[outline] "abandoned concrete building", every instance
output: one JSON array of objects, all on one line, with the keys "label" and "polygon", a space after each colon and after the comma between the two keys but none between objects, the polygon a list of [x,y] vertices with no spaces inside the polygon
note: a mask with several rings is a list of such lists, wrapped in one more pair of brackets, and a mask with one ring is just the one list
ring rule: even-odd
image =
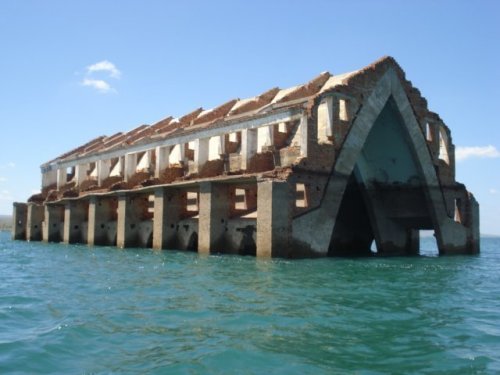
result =
[{"label": "abandoned concrete building", "polygon": [[297,257],[419,254],[419,230],[434,230],[439,254],[469,254],[479,252],[479,204],[463,185],[455,181],[454,147],[449,129],[437,114],[428,110],[427,103],[393,58],[385,57],[365,68],[341,76],[325,72],[305,84],[286,89],[274,88],[252,98],[231,100],[211,110],[198,109],[179,118],[166,118],[152,125],[142,125],[128,132],[99,137],[42,165],[42,191],[23,203],[14,203],[14,239],[128,247],[141,247],[253,255],[260,257]]}]

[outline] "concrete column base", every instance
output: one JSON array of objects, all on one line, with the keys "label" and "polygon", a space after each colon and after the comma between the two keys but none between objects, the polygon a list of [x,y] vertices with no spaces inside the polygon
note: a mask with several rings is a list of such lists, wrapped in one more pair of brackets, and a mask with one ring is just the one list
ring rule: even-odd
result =
[{"label": "concrete column base", "polygon": [[42,231],[44,216],[44,206],[31,203],[28,203],[27,210],[27,224],[26,231],[27,229],[26,238],[29,241],[42,241]]},{"label": "concrete column base", "polygon": [[25,240],[26,238],[27,209],[27,204],[23,203],[17,203],[17,202],[13,204],[13,214],[12,221],[13,219],[12,234],[12,240]]},{"label": "concrete column base", "polygon": [[264,181],[258,182],[257,205],[257,225],[256,257],[288,257],[292,256],[290,246],[292,231],[292,202],[295,202],[289,183],[278,181]]},{"label": "concrete column base", "polygon": [[52,205],[45,205],[44,220],[42,232],[42,238],[44,242],[60,242],[63,236],[62,235],[64,220],[64,214],[65,210],[64,206]]},{"label": "concrete column base", "polygon": [[84,224],[88,219],[88,203],[85,201],[78,200],[80,201],[71,201],[67,202],[65,206],[64,219],[63,242],[67,244],[74,243],[83,243],[85,238],[87,237],[87,233],[83,233],[84,229],[83,230]]},{"label": "concrete column base", "polygon": [[375,232],[375,236],[377,244],[377,253],[380,255],[418,255],[420,243],[419,234],[419,230],[406,228],[381,217],[379,217],[377,221]]},{"label": "concrete column base", "polygon": [[153,229],[153,249],[159,250],[164,249],[175,249],[177,246],[177,225],[180,220],[180,216],[184,207],[185,203],[180,192],[176,189],[171,189],[159,188],[155,190],[154,212]]},{"label": "concrete column base", "polygon": [[88,214],[88,238],[87,242],[89,246],[100,245],[110,245],[112,246],[116,245],[116,222],[117,202],[115,198],[98,197],[94,196],[90,198]]},{"label": "concrete column base", "polygon": [[117,247],[121,248],[132,247],[151,247],[153,230],[151,221],[145,218],[148,208],[148,196],[135,194],[123,194],[118,197],[117,222]]},{"label": "concrete column base", "polygon": [[198,226],[199,230],[198,249],[198,253],[225,252],[225,242],[224,238],[229,218],[230,195],[229,190],[227,185],[221,185],[210,182],[204,182],[200,184],[199,221]]}]

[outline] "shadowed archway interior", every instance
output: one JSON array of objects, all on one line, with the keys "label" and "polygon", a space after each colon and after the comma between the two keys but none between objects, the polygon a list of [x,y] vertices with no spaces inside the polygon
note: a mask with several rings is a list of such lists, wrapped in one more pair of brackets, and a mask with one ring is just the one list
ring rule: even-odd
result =
[{"label": "shadowed archway interior", "polygon": [[366,140],[346,187],[335,224],[329,249],[329,256],[354,256],[371,255],[370,245],[375,238],[378,254],[407,254],[418,253],[418,230],[423,229],[434,229],[428,207],[429,205],[424,192],[422,179],[413,147],[396,104],[390,96],[374,124]]}]

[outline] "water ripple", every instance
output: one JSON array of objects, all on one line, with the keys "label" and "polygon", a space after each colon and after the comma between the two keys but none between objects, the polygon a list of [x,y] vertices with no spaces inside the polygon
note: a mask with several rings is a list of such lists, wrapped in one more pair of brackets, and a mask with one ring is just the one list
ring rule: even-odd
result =
[{"label": "water ripple", "polygon": [[223,256],[200,256],[192,253],[173,251],[156,252],[142,249],[119,250],[107,247],[96,248],[10,241],[5,233],[0,233],[0,373],[136,373],[291,374],[480,373],[500,373],[500,285],[498,278],[500,241],[492,239],[483,240],[481,255],[474,257],[426,257],[370,259],[262,260],[249,257]]}]

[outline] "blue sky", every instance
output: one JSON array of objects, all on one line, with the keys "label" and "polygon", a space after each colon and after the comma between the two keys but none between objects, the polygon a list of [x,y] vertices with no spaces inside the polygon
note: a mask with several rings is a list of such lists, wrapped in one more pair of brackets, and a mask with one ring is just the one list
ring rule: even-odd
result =
[{"label": "blue sky", "polygon": [[151,124],[168,115],[178,116],[200,107],[209,108],[233,98],[253,96],[275,86],[286,87],[305,82],[326,69],[334,74],[358,69],[385,55],[393,55],[406,72],[407,76],[428,100],[430,109],[439,113],[451,129],[454,143],[465,158],[457,162],[457,179],[465,184],[481,203],[482,233],[500,234],[497,217],[500,213],[500,129],[497,111],[500,105],[500,2],[496,1],[278,1],[60,1],[35,1],[1,0],[0,5],[0,122],[1,126],[0,163],[0,214],[11,214],[13,201],[23,201],[40,188],[40,164],[97,136],[129,130],[143,123]]}]

